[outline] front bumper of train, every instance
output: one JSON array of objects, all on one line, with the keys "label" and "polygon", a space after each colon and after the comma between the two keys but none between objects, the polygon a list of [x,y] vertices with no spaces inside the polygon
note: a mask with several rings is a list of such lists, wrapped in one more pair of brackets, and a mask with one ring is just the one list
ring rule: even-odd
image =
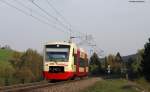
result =
[{"label": "front bumper of train", "polygon": [[44,78],[47,80],[66,80],[71,78],[75,75],[74,74],[73,72],[69,72],[59,73],[49,73],[48,71],[44,71],[43,74]]}]

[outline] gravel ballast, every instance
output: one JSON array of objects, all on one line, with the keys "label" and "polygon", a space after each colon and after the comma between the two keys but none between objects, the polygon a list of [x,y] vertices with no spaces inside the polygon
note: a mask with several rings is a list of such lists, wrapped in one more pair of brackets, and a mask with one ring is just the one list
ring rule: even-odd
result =
[{"label": "gravel ballast", "polygon": [[94,78],[91,78],[85,79],[78,81],[77,81],[66,83],[59,85],[51,86],[37,89],[35,89],[27,92],[78,92],[87,88],[95,84],[96,82],[101,80],[101,78],[96,78],[98,77]]}]

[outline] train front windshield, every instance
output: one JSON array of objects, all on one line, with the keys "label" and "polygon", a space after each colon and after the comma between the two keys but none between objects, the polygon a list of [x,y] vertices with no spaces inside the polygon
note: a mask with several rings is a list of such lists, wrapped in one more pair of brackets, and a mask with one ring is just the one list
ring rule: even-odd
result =
[{"label": "train front windshield", "polygon": [[67,62],[68,61],[69,53],[69,46],[65,45],[46,45],[46,51],[45,55],[46,53],[45,57],[46,61],[53,62]]}]

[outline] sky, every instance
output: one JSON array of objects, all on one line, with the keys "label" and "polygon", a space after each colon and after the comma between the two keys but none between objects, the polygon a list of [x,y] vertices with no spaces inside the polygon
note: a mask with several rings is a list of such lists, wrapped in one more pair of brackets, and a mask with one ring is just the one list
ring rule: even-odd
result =
[{"label": "sky", "polygon": [[[107,55],[111,53],[115,54],[119,51],[122,56],[133,54],[137,52],[137,50],[143,48],[145,44],[150,36],[150,11],[149,13],[150,7],[150,1],[148,0],[144,3],[129,3],[128,0],[49,0],[53,5],[65,18],[72,26],[73,31],[76,32],[76,31],[88,34],[92,34],[100,49],[104,50],[104,54]],[[26,49],[31,48],[38,50],[40,52],[42,52],[44,43],[50,41],[62,41],[67,40],[69,35],[68,30],[63,31],[58,29],[56,29],[49,25],[44,24],[31,17],[26,15],[7,5],[1,2],[0,3],[0,43],[2,46],[6,44],[10,45],[13,49],[21,51],[25,51]],[[45,0],[37,0],[36,2],[47,11],[55,17],[59,17],[48,5]],[[30,4],[25,2],[26,0],[23,1],[26,5],[44,15],[39,9],[34,7]],[[4,0],[24,10],[20,4],[20,6],[12,0]],[[51,23],[55,25],[55,20],[52,20]],[[64,24],[67,22],[62,20]],[[28,13],[33,12],[32,10]],[[56,22],[56,26],[58,25]],[[20,1],[22,0],[17,0]]]}]

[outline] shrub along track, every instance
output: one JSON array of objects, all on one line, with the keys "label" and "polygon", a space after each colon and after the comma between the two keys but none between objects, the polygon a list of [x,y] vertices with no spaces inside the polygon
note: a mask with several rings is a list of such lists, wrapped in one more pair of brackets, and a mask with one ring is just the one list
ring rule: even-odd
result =
[{"label": "shrub along track", "polygon": [[[72,80],[57,82],[53,83],[49,83],[45,81],[43,82],[30,83],[26,84],[22,84],[10,86],[1,87],[0,90],[0,92],[71,92],[67,90],[70,90],[68,89],[63,90],[65,89],[63,88],[69,87],[69,88],[71,87],[72,92],[77,92],[77,90],[78,89],[80,89],[81,85],[80,84],[85,85],[86,87],[90,86],[86,84],[89,83],[87,84],[92,84],[92,82],[94,83],[97,81],[93,82],[94,79],[95,81],[95,78],[83,78],[85,79],[80,79]],[[74,86],[78,86],[80,88],[74,88],[76,87]],[[84,83],[82,84],[82,82],[86,82]],[[89,81],[87,82],[84,81]],[[75,89],[76,91],[74,91]]]}]

